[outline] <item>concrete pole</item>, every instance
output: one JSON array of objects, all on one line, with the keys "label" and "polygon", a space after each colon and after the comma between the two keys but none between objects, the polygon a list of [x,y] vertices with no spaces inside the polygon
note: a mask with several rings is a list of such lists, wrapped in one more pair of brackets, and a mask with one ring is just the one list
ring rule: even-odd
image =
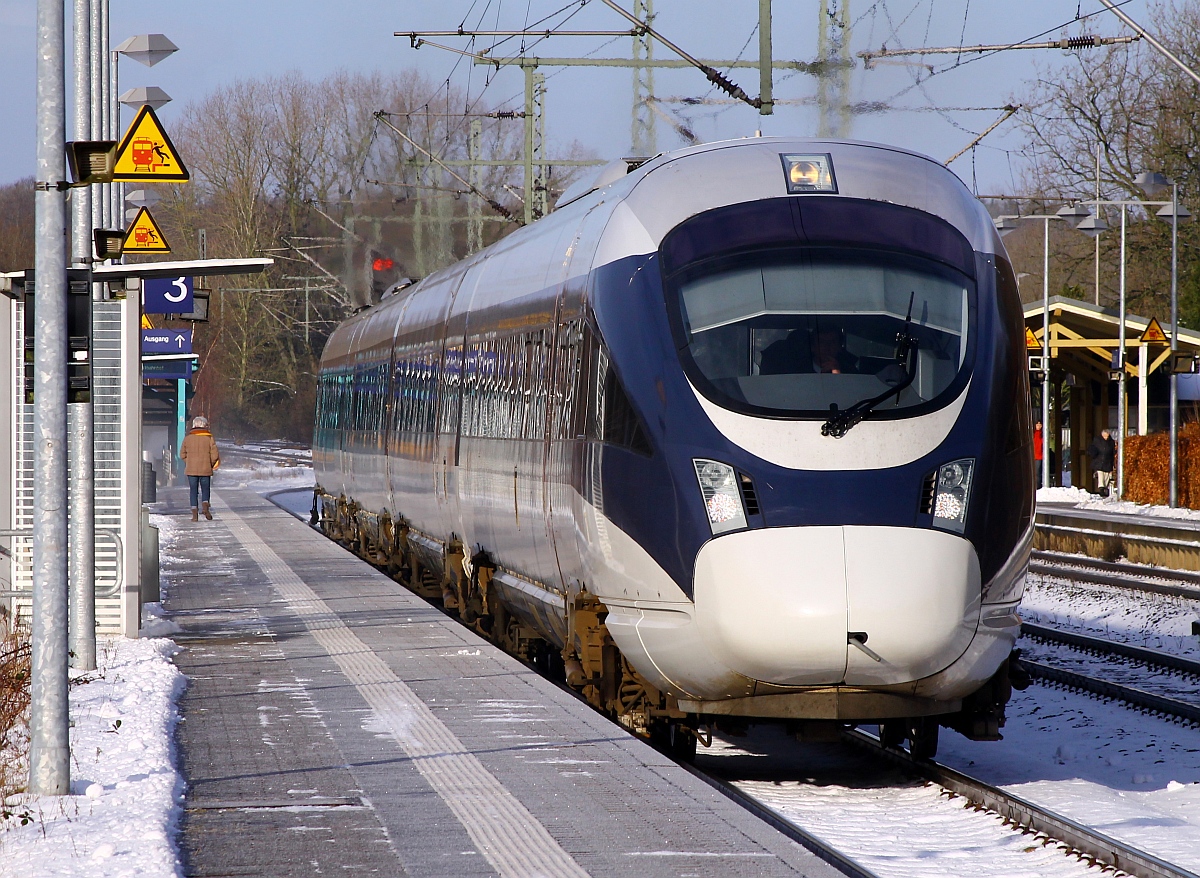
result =
[{"label": "concrete pole", "polygon": [[1051,477],[1050,442],[1050,369],[1049,282],[1049,218],[1042,218],[1044,229],[1043,301],[1043,331],[1042,348],[1043,362],[1042,385],[1042,441],[1043,445],[1042,482],[1043,487],[1052,487]]},{"label": "concrete pole", "polygon": [[1127,213],[1126,205],[1121,204],[1121,234],[1119,296],[1119,335],[1117,368],[1119,372],[1118,384],[1117,493],[1118,497],[1123,497],[1124,487],[1124,478],[1126,423],[1127,412],[1125,359],[1126,360],[1126,252]]},{"label": "concrete pole", "polygon": [[759,111],[761,115],[771,115],[773,111],[773,80],[772,17],[771,0],[759,0],[759,51],[760,95],[761,105]]},{"label": "concrete pole", "polygon": [[1178,388],[1177,383],[1178,377],[1174,369],[1174,356],[1177,351],[1178,313],[1178,184],[1172,182],[1172,245],[1171,268],[1171,369],[1169,375],[1170,397],[1169,425],[1170,441],[1169,470],[1169,505],[1172,509],[1178,506]]},{"label": "concrete pole", "polygon": [[[475,118],[470,121],[468,148],[468,155],[471,162],[468,171],[468,179],[471,186],[480,191],[483,184],[481,166],[477,163],[482,157],[482,120]],[[475,253],[482,249],[482,212],[479,198],[467,198],[467,254]]]},{"label": "concrete pole", "polygon": [[[91,116],[91,55],[90,50],[91,0],[74,0],[73,30],[74,100],[73,125],[73,140],[87,141],[92,139]],[[92,251],[91,232],[91,187],[82,187],[71,191],[71,263],[78,267],[85,267]]]},{"label": "concrete pole", "polygon": [[30,792],[45,795],[67,795],[70,789],[69,712],[67,658],[66,388],[67,384],[66,267],[66,204],[57,184],[65,178],[64,154],[65,132],[64,6],[61,0],[37,1],[35,245],[36,289],[35,293],[34,430],[35,457],[32,562],[32,636],[30,738]]},{"label": "concrete pole", "polygon": [[523,67],[525,83],[524,124],[524,223],[528,226],[533,220],[533,188],[534,180],[533,173],[534,131],[534,67]]}]

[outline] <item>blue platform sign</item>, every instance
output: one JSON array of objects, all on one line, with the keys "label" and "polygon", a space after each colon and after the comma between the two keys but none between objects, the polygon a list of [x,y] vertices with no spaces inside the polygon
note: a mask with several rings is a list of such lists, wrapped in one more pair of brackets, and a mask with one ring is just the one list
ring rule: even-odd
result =
[{"label": "blue platform sign", "polygon": [[193,312],[193,278],[189,276],[170,278],[146,278],[143,282],[143,313],[152,314],[176,314]]},{"label": "blue platform sign", "polygon": [[192,353],[192,330],[150,329],[141,329],[141,352],[145,354],[161,353]]}]

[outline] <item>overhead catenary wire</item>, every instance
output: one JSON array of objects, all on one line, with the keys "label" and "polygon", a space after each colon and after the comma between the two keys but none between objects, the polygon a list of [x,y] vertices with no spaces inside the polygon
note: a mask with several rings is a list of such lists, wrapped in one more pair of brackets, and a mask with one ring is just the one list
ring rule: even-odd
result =
[{"label": "overhead catenary wire", "polygon": [[1020,109],[1020,105],[1011,105],[1006,107],[1003,115],[994,122],[965,146],[945,161],[946,166],[951,163],[969,150],[973,150],[986,136],[1014,115]]},{"label": "overhead catenary wire", "polygon": [[670,50],[705,74],[706,78],[723,91],[757,109],[762,107],[761,98],[752,98],[743,90],[718,70],[694,57],[666,38],[648,24],[627,11],[612,0],[601,0],[608,6],[636,25],[643,27],[644,31]]},{"label": "overhead catenary wire", "polygon": [[453,178],[507,219],[520,225],[524,224],[512,211],[489,195],[483,192],[466,180],[432,152],[423,147],[393,124],[386,118],[389,114],[381,110],[373,114],[375,118],[392,130],[400,137],[433,162],[439,165]]}]

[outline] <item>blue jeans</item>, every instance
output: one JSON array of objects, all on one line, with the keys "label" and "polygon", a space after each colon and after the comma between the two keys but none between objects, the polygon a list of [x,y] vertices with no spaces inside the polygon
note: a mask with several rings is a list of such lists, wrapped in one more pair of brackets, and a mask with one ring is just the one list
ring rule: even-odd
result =
[{"label": "blue jeans", "polygon": [[189,475],[188,478],[190,493],[190,506],[193,508],[198,508],[197,495],[200,494],[200,499],[204,502],[210,502],[210,496],[211,476],[197,476]]}]

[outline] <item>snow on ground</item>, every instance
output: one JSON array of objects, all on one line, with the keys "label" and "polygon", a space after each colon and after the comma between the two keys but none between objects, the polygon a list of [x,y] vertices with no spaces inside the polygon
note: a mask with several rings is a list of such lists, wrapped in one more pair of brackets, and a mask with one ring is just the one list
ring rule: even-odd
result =
[{"label": "snow on ground", "polygon": [[35,878],[85,875],[91,878],[127,876],[173,877],[180,874],[174,838],[181,812],[185,784],[176,767],[172,733],[177,720],[176,702],[184,687],[184,677],[169,660],[178,649],[170,640],[103,637],[98,642],[98,671],[74,674],[70,693],[71,731],[71,795],[54,797],[19,794],[7,797],[3,811],[8,817],[0,820],[0,877],[5,878]]},{"label": "snow on ground", "polygon": [[312,486],[314,479],[310,450],[275,442],[244,444],[231,443],[218,440],[218,445],[222,453],[222,463],[214,475],[213,484],[214,488],[227,487],[246,488],[263,494],[278,490]]},{"label": "snow on ground", "polygon": [[[1095,583],[1083,583],[1030,573],[1020,611],[1022,620],[1178,654],[1200,657],[1200,640],[1191,634],[1191,623],[1200,618],[1200,601],[1182,597],[1134,592],[1127,589]],[[1153,568],[1147,568],[1148,577],[1153,575]]]},{"label": "snow on ground", "polygon": [[[1013,692],[1002,743],[972,742],[943,729],[938,760],[1191,870],[1200,870],[1200,729],[1086,695],[1035,684],[1024,692]],[[1191,622],[1200,615],[1200,601],[1030,575],[1021,610],[1022,619],[1179,654],[1200,655],[1197,638],[1190,636]]]},{"label": "snow on ground", "polygon": [[1075,508],[1100,511],[1119,514],[1181,519],[1200,521],[1200,510],[1187,508],[1175,508],[1159,505],[1145,505],[1113,498],[1105,498],[1077,487],[1053,487],[1038,489],[1036,493],[1037,504],[1068,504]]}]

